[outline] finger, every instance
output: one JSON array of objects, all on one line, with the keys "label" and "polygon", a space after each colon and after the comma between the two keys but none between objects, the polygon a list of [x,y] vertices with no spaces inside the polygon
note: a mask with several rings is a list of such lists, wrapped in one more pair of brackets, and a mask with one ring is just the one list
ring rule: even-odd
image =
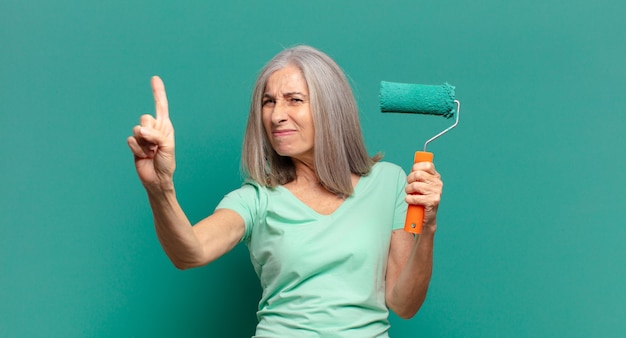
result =
[{"label": "finger", "polygon": [[156,125],[156,121],[153,116],[147,114],[140,116],[140,126],[145,127],[149,127],[154,128]]},{"label": "finger", "polygon": [[169,119],[168,103],[165,89],[164,84],[160,77],[154,75],[151,79],[151,83],[155,104],[156,120]]},{"label": "finger", "polygon": [[137,143],[147,151],[153,152],[152,151],[156,150],[159,145],[163,144],[164,140],[164,137],[160,131],[156,129],[149,126],[135,126],[133,129],[133,136],[137,141]]},{"label": "finger", "polygon": [[138,157],[139,158],[147,158],[148,154],[144,148],[140,146],[138,141],[136,137],[132,136],[127,137],[127,142],[134,156]]},{"label": "finger", "polygon": [[415,182],[408,184],[405,188],[405,192],[410,195],[416,194],[418,195],[422,195],[426,194],[428,187],[429,186],[425,183],[419,182]]},{"label": "finger", "polygon": [[417,182],[421,182],[425,181],[428,175],[430,175],[425,172],[420,170],[415,170],[417,171],[413,171],[408,175],[407,179],[407,183]]},{"label": "finger", "polygon": [[434,164],[431,162],[417,162],[412,166],[412,170],[410,171],[424,171],[432,174],[436,174],[438,172],[436,172]]},{"label": "finger", "polygon": [[154,117],[150,115],[146,114],[141,116],[140,120],[140,124],[133,129],[134,135],[137,139],[140,145],[144,146],[146,144],[160,144],[162,138],[161,136],[162,132],[158,128],[158,124]]},{"label": "finger", "polygon": [[431,183],[435,183],[439,181],[440,181],[440,179],[439,175],[434,175],[428,172],[421,170],[417,170],[419,171],[414,171],[410,173],[407,177],[407,183],[420,182]]},{"label": "finger", "polygon": [[440,202],[441,198],[441,192],[433,191],[426,189],[420,189],[423,187],[415,186],[411,187],[413,188],[406,187],[407,194],[405,198],[405,201],[410,204],[414,204],[426,206],[438,206]]},{"label": "finger", "polygon": [[435,179],[431,181],[416,181],[408,182],[405,188],[406,193],[411,194],[420,194],[424,195],[431,194],[441,195],[443,188],[443,181]]}]

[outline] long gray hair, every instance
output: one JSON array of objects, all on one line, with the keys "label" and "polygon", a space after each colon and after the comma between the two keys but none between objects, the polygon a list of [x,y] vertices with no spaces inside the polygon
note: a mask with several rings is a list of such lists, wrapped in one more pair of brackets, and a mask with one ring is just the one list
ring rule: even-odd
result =
[{"label": "long gray hair", "polygon": [[272,147],[262,123],[262,102],[266,84],[272,73],[289,65],[297,66],[302,72],[308,87],[310,99],[310,107],[315,130],[314,149],[314,168],[322,186],[341,197],[350,196],[353,191],[351,173],[361,176],[368,174],[373,164],[381,158],[378,154],[372,159],[367,153],[362,135],[356,103],[350,86],[342,70],[329,56],[318,50],[308,46],[296,46],[282,51],[269,61],[261,71],[257,79],[252,95],[248,120],[244,139],[242,155],[242,169],[244,174],[261,185],[273,187],[291,182],[296,178],[295,168],[291,158],[278,155]]}]

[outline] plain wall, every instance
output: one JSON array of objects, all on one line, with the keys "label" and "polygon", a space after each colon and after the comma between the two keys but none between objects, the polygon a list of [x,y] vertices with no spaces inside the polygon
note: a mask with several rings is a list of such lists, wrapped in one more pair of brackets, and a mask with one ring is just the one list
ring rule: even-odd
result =
[{"label": "plain wall", "polygon": [[415,318],[407,321],[392,316],[392,337],[609,337],[626,335],[626,238],[625,167],[626,45],[625,2],[616,0],[582,1],[309,1],[35,1],[2,0],[0,8],[0,337],[244,337],[253,334],[260,288],[244,245],[207,267],[178,272],[163,254],[156,238],[145,193],[137,179],[126,140],[141,114],[154,112],[149,80],[156,73],[164,78],[177,137],[177,192],[181,204],[194,223],[209,214],[224,194],[240,185],[239,163],[241,144],[253,82],[262,65],[283,48],[304,42],[325,51],[343,67],[353,83],[369,152],[384,152],[386,159],[409,170],[414,150],[420,150],[424,140],[450,124],[449,120],[431,116],[381,114],[377,103],[380,80],[429,84],[452,83],[462,104],[460,125],[430,146],[445,184],[436,240],[434,273],[427,300]]}]

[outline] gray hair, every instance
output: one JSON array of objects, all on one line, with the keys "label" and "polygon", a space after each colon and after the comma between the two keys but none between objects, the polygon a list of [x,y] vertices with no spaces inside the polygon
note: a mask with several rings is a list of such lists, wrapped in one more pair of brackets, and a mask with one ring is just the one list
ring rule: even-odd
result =
[{"label": "gray hair", "polygon": [[295,179],[295,167],[290,157],[280,156],[273,149],[262,124],[262,100],[268,78],[276,71],[290,65],[297,66],[302,72],[308,87],[310,99],[310,107],[315,130],[314,149],[314,168],[322,186],[341,197],[350,196],[353,191],[351,173],[363,176],[369,173],[372,166],[382,156],[368,157],[362,135],[356,103],[350,86],[342,70],[329,56],[318,50],[308,46],[296,46],[282,51],[269,61],[261,71],[257,79],[252,95],[248,120],[244,139],[242,157],[242,171],[251,179],[264,186],[273,187],[291,182]]}]

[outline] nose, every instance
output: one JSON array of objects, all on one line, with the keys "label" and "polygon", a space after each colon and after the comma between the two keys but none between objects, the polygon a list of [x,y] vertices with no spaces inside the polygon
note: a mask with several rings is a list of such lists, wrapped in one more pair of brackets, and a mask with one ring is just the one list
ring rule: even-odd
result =
[{"label": "nose", "polygon": [[277,99],[272,110],[271,116],[271,120],[273,124],[280,124],[286,122],[288,118],[288,106],[286,102],[286,101],[287,100]]}]

